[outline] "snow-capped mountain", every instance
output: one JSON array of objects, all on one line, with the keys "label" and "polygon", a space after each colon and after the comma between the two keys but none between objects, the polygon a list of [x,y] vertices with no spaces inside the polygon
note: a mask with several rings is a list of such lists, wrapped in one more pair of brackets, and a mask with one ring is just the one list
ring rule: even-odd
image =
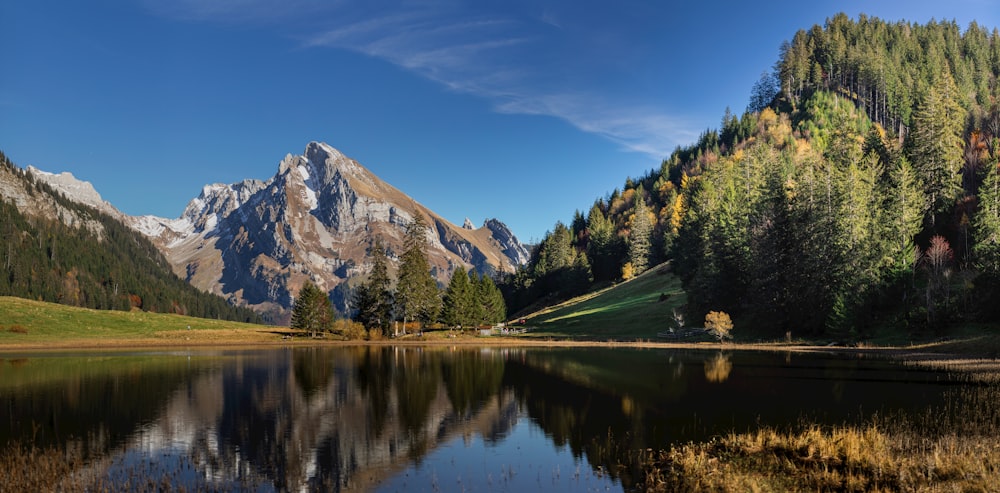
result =
[{"label": "snow-capped mountain", "polygon": [[267,181],[247,180],[231,185],[208,185],[191,201],[179,219],[167,219],[149,216],[127,218],[131,226],[152,238],[165,254],[177,274],[200,289],[222,295],[235,303],[248,305],[264,312],[286,315],[301,284],[308,278],[330,293],[340,309],[346,309],[352,288],[370,271],[368,252],[377,237],[382,239],[394,264],[402,251],[403,229],[419,213],[428,225],[428,256],[435,276],[444,284],[458,265],[484,272],[511,271],[528,260],[528,252],[503,223],[493,218],[477,229],[456,226],[385,182],[359,164],[325,143],[310,142],[302,155],[288,155],[281,161],[277,174]]}]

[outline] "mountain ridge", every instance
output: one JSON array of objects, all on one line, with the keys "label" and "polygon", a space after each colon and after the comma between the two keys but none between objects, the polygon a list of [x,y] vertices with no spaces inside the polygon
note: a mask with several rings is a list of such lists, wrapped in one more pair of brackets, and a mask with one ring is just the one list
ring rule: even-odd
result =
[{"label": "mountain ridge", "polygon": [[[198,196],[190,201],[179,218],[170,219],[153,216],[128,216],[114,209],[131,227],[149,237],[164,253],[177,275],[202,290],[226,297],[233,304],[249,306],[280,319],[286,315],[301,284],[309,279],[331,294],[340,312],[349,313],[353,285],[370,270],[367,253],[376,236],[385,243],[393,265],[402,250],[402,229],[418,214],[423,215],[428,225],[428,252],[433,274],[443,285],[458,265],[484,273],[511,272],[528,261],[529,254],[506,225],[496,219],[487,219],[481,228],[472,229],[451,223],[328,144],[310,141],[301,155],[287,154],[280,162],[276,174],[266,181],[247,179],[228,185],[216,183],[204,186]],[[86,192],[78,201],[104,202],[89,183],[73,184],[64,176],[33,169],[39,180],[52,181],[61,176],[61,190],[68,195],[81,190]]]}]

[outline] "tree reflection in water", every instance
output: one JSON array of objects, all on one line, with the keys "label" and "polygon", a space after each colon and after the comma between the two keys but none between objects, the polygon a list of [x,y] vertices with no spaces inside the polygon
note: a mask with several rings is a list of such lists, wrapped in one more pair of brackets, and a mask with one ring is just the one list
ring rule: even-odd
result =
[{"label": "tree reflection in water", "polygon": [[[277,350],[19,358],[14,365],[0,360],[0,436],[6,444],[23,443],[82,452],[89,460],[85,473],[97,478],[126,477],[121,471],[160,476],[164,463],[191,471],[169,477],[187,488],[368,491],[392,477],[415,477],[425,461],[436,461],[435,451],[474,446],[530,455],[529,465],[567,449],[585,469],[572,473],[630,488],[641,472],[631,464],[635,451],[750,429],[759,424],[795,423],[804,413],[834,422],[863,417],[859,411],[878,412],[886,401],[885,382],[908,381],[908,393],[892,400],[896,409],[915,409],[940,397],[939,376],[908,372],[888,363],[763,353],[746,354],[610,349],[533,349],[363,346],[340,348],[309,347]],[[538,450],[526,451],[505,441],[526,439],[516,428],[531,425],[545,434]],[[500,476],[511,486],[517,475],[501,457],[502,474],[467,479],[485,487]]]},{"label": "tree reflection in water", "polygon": [[705,360],[704,366],[705,378],[708,382],[717,383],[725,382],[729,377],[732,367],[731,356],[725,353],[719,352],[712,358]]}]

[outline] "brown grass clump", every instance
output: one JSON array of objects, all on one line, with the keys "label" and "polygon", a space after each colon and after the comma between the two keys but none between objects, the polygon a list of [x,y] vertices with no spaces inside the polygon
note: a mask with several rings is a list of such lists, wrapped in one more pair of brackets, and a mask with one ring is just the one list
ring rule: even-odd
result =
[{"label": "brown grass clump", "polygon": [[79,464],[79,460],[53,449],[40,449],[33,446],[29,447],[18,444],[14,444],[4,449],[0,456],[0,490],[7,491],[55,491],[62,479],[71,473]]},{"label": "brown grass clump", "polygon": [[788,492],[802,491],[887,492],[905,491],[942,492],[946,491],[979,492],[995,491],[1000,482],[1000,391],[997,386],[975,386],[953,391],[948,405],[912,419],[904,416],[874,417],[864,424],[827,427],[808,424],[784,431],[769,427],[743,433],[733,433],[705,443],[692,443],[656,452],[649,450],[639,452],[637,458],[644,472],[644,481],[638,489],[650,492],[678,491],[687,492],[711,491]]},{"label": "brown grass clump", "polygon": [[654,454],[648,450],[644,491],[836,491],[859,492],[900,491],[989,491],[1000,483],[1000,446],[995,439],[949,435],[931,439],[907,433],[888,433],[873,425],[861,427],[839,427],[828,430],[813,427],[797,432],[781,433],[769,428],[745,434],[734,434],[708,443],[687,445]]},{"label": "brown grass clump", "polygon": [[27,328],[26,328],[21,325],[16,324],[11,326],[7,329],[9,333],[23,334],[27,334],[28,332]]}]

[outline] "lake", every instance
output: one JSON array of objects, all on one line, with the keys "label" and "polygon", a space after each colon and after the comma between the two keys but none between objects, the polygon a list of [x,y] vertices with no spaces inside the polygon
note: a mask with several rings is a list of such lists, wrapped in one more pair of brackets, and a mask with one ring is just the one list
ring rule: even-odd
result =
[{"label": "lake", "polygon": [[946,373],[910,367],[870,356],[828,354],[607,348],[358,347],[272,349],[0,354],[0,441],[6,448],[31,446],[81,458],[73,477],[122,489],[138,488],[142,479],[177,488],[258,491],[628,491],[641,477],[629,460],[635,450],[710,439],[716,435],[768,425],[783,426],[805,420],[826,424],[858,423],[874,415],[917,414],[945,403],[950,391],[963,384]]}]

